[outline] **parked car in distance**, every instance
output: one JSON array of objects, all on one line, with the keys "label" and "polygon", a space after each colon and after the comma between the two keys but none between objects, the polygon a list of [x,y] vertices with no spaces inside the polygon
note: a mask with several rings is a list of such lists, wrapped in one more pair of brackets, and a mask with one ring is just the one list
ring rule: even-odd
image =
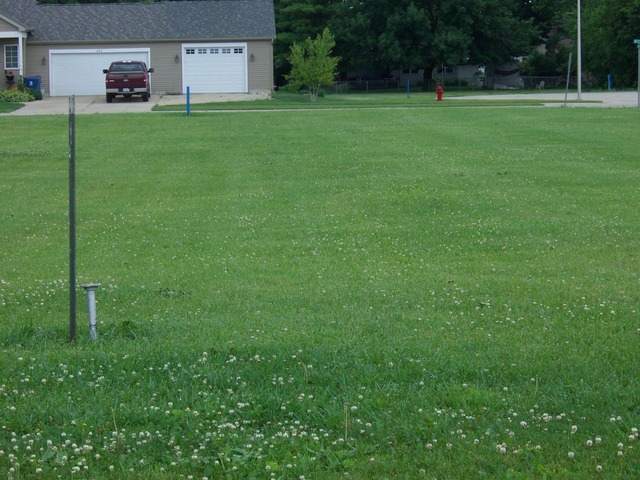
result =
[{"label": "parked car in distance", "polygon": [[107,103],[111,103],[113,99],[117,94],[128,98],[134,95],[140,95],[143,101],[147,102],[151,95],[150,73],[153,73],[154,68],[148,68],[144,61],[117,61],[112,63],[108,69],[104,69],[106,90],[106,99]]}]

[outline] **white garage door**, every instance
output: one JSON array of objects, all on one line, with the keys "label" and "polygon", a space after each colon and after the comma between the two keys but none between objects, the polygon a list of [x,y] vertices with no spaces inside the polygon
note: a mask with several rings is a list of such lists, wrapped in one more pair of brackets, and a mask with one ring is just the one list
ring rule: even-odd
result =
[{"label": "white garage door", "polygon": [[185,93],[189,86],[192,93],[239,93],[248,91],[247,80],[246,44],[183,44],[183,89]]},{"label": "white garage door", "polygon": [[127,60],[133,60],[144,61],[149,67],[149,59],[150,53],[149,49],[87,49],[83,50],[76,49],[72,50],[51,50],[49,59],[50,71],[50,96],[99,95],[105,93],[105,76],[102,71],[109,66],[112,61]]}]

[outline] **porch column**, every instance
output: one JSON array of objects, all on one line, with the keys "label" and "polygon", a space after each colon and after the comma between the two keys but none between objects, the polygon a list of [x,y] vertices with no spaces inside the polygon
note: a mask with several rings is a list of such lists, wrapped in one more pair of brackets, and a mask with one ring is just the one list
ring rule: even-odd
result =
[{"label": "porch column", "polygon": [[20,32],[18,35],[18,54],[19,76],[23,78],[24,72],[24,61],[25,59],[23,53],[23,39],[24,33]]}]

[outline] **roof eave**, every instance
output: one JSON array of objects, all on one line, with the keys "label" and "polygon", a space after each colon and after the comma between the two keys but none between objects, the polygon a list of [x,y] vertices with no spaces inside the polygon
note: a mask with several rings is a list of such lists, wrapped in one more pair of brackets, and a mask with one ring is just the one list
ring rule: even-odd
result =
[{"label": "roof eave", "polygon": [[33,45],[61,44],[59,45],[100,44],[147,43],[192,43],[205,42],[209,43],[214,42],[244,42],[267,41],[273,42],[275,38],[266,36],[264,37],[246,37],[212,38],[208,37],[204,38],[187,38],[165,39],[137,39],[115,40],[47,40],[42,39],[38,40],[30,40],[28,44]]},{"label": "roof eave", "polygon": [[31,29],[27,28],[7,17],[1,14],[0,15],[0,19],[3,20],[16,28],[18,31],[27,33],[31,32]]}]

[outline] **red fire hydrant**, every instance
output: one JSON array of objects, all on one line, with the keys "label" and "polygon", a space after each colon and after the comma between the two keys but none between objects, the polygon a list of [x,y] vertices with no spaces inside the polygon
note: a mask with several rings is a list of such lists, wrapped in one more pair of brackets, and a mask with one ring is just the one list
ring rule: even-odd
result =
[{"label": "red fire hydrant", "polygon": [[437,101],[442,101],[443,99],[443,90],[442,86],[439,85],[436,90],[437,96]]}]

